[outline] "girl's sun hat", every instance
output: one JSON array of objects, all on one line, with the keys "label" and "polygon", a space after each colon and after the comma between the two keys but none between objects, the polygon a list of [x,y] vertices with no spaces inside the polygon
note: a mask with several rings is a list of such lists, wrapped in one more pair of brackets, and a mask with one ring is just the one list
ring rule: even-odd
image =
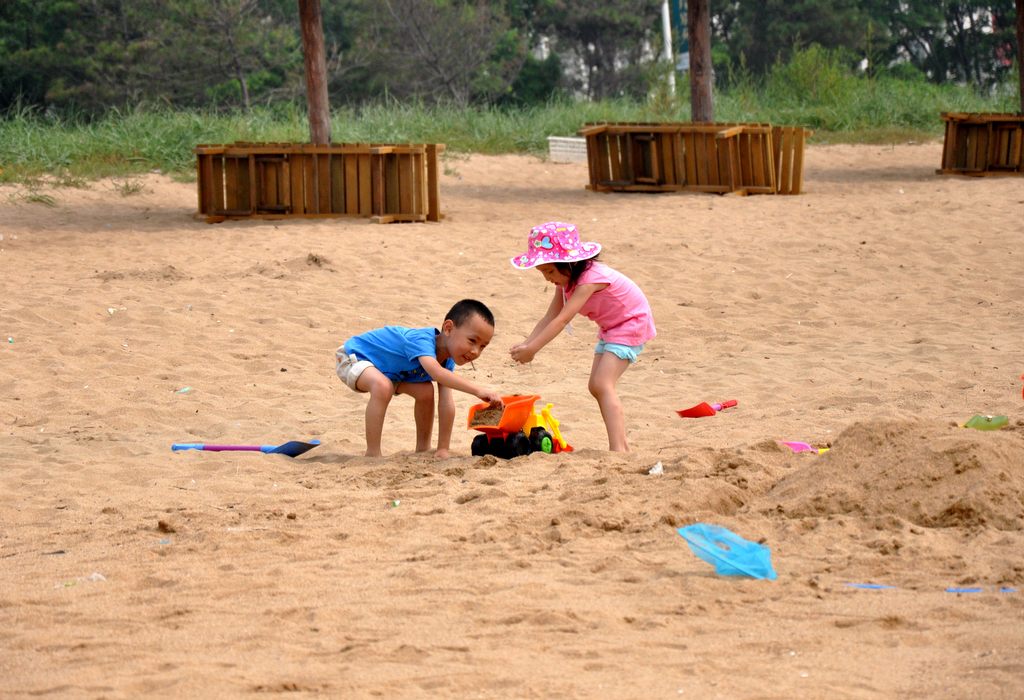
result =
[{"label": "girl's sun hat", "polygon": [[598,255],[602,246],[596,242],[580,242],[578,230],[574,224],[562,222],[547,222],[532,228],[528,240],[528,246],[526,252],[511,258],[512,265],[518,269],[529,269],[545,263],[568,263],[590,259]]}]

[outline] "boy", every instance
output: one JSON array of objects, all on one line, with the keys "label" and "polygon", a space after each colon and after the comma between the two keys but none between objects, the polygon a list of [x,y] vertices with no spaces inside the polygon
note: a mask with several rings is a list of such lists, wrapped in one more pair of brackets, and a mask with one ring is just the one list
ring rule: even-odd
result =
[{"label": "boy", "polygon": [[455,414],[454,389],[476,396],[494,406],[502,406],[501,396],[492,389],[484,388],[454,374],[454,365],[463,365],[477,358],[491,341],[494,331],[494,316],[483,303],[472,299],[465,299],[456,303],[446,315],[440,330],[429,328],[410,329],[398,326],[387,326],[352,337],[336,351],[337,374],[352,390],[370,395],[365,414],[366,456],[381,457],[381,438],[385,413],[394,394],[408,394],[415,400],[416,452],[429,450],[434,417],[433,382],[438,384],[437,408],[439,429],[436,455],[441,458],[448,457]]}]

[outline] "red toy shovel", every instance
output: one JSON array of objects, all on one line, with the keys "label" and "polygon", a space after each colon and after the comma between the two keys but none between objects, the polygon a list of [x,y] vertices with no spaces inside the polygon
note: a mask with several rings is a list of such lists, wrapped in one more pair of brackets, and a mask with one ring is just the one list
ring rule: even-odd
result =
[{"label": "red toy shovel", "polygon": [[738,401],[734,400],[730,400],[721,403],[709,404],[704,402],[688,409],[678,410],[677,412],[680,417],[691,418],[713,416],[720,411],[737,405]]}]

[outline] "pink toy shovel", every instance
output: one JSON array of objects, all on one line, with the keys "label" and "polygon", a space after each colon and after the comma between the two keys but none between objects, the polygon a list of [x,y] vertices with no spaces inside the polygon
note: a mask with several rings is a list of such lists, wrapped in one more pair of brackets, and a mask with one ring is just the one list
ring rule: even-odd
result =
[{"label": "pink toy shovel", "polygon": [[794,453],[807,452],[813,452],[819,454],[821,454],[831,449],[827,447],[823,448],[817,448],[805,442],[793,441],[779,441],[781,445],[784,445],[790,448]]},{"label": "pink toy shovel", "polygon": [[720,403],[709,404],[704,402],[690,408],[677,411],[678,415],[685,418],[692,418],[714,416],[719,411],[739,405],[737,400],[731,400]]}]

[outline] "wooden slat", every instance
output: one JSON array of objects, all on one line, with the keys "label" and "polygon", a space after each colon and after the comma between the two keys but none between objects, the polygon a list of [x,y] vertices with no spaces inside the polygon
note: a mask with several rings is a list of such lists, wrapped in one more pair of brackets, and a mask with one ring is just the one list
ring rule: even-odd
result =
[{"label": "wooden slat", "polygon": [[611,149],[609,137],[605,134],[596,137],[598,146],[597,155],[597,178],[592,182],[595,184],[611,179],[611,167],[610,163],[611,155]]},{"label": "wooden slat", "polygon": [[983,170],[977,166],[978,160],[978,151],[980,140],[980,130],[964,123],[961,127],[961,132],[966,136],[965,145],[965,156],[963,166],[964,170],[977,171]]},{"label": "wooden slat", "polygon": [[265,209],[272,208],[278,208],[281,206],[280,187],[280,178],[281,172],[280,165],[284,161],[278,158],[273,161],[263,160],[262,165],[264,182],[263,183],[263,199],[261,203],[261,208]]},{"label": "wooden slat", "polygon": [[1015,165],[1016,172],[1020,173],[1024,173],[1024,127],[1019,127],[1014,130],[1014,142],[1011,150],[1010,159],[1010,163]]},{"label": "wooden slat", "polygon": [[954,121],[947,119],[945,125],[945,133],[941,166],[942,169],[954,168],[954,157],[956,141],[956,125]]},{"label": "wooden slat", "polygon": [[426,186],[427,192],[427,221],[439,222],[442,216],[440,210],[439,170],[438,159],[439,153],[443,150],[444,146],[428,145],[426,154],[427,182]]},{"label": "wooden slat", "polygon": [[752,137],[752,139],[756,139],[756,144],[752,145],[750,156],[751,168],[753,176],[752,183],[756,186],[770,186],[773,180],[772,173],[766,168],[766,150],[770,142],[770,138],[764,136]]},{"label": "wooden slat", "polygon": [[210,210],[210,203],[211,195],[209,191],[212,185],[212,165],[206,162],[213,157],[197,153],[196,165],[197,181],[197,210],[199,214],[207,214]]},{"label": "wooden slat", "polygon": [[954,169],[958,169],[962,170],[967,168],[968,129],[960,129],[958,124],[957,133],[957,137],[955,141],[953,161],[951,167]]},{"label": "wooden slat", "polygon": [[717,162],[718,180],[721,184],[730,184],[730,171],[734,164],[737,168],[738,181],[730,187],[734,189],[741,187],[744,181],[743,158],[743,144],[738,136],[733,141],[734,145],[733,149],[723,148],[724,142],[718,139],[714,140],[714,148]]},{"label": "wooden slat", "polygon": [[306,156],[294,153],[289,155],[290,185],[290,196],[291,210],[293,214],[305,216],[307,213],[306,205],[305,182],[305,172],[306,168],[305,164]]},{"label": "wooden slat", "polygon": [[631,132],[623,132],[616,134],[618,142],[618,149],[620,160],[620,175],[619,179],[626,181],[635,183],[638,172],[634,161],[633,152],[634,134]]},{"label": "wooden slat", "polygon": [[289,214],[293,212],[291,196],[291,164],[287,157],[282,158],[280,176],[280,203],[284,210]]},{"label": "wooden slat", "polygon": [[372,193],[371,206],[371,216],[376,217],[382,217],[387,213],[386,208],[384,186],[385,171],[384,162],[384,156],[376,155],[370,155],[370,188]]},{"label": "wooden slat", "polygon": [[744,132],[744,126],[734,126],[715,132],[715,137],[718,139],[730,138],[738,135]]},{"label": "wooden slat", "polygon": [[600,191],[642,192],[674,192],[681,191],[683,188],[677,185],[660,185],[638,184],[625,184],[610,188],[606,188]]},{"label": "wooden slat", "polygon": [[219,155],[212,156],[211,173],[211,194],[213,206],[208,211],[211,213],[225,206],[224,158]]},{"label": "wooden slat", "polygon": [[409,162],[409,172],[410,180],[408,193],[410,205],[410,211],[419,214],[426,215],[425,200],[421,195],[422,189],[422,184],[425,179],[425,172],[422,167],[423,163],[423,158],[422,154],[409,154],[407,158]]},{"label": "wooden slat", "polygon": [[720,167],[719,155],[717,147],[717,141],[714,137],[713,132],[705,132],[699,134],[699,139],[703,143],[705,151],[704,162],[705,160],[706,173],[705,184],[714,185],[721,185],[726,184],[723,179]]},{"label": "wooden slat", "polygon": [[346,156],[338,154],[331,156],[330,167],[330,182],[331,186],[330,201],[331,202],[330,209],[331,213],[343,214],[345,211],[345,179],[344,164]]},{"label": "wooden slat", "polygon": [[331,206],[332,197],[331,194],[331,168],[330,164],[331,154],[327,153],[316,155],[317,165],[317,180],[318,202],[319,213],[333,213]]},{"label": "wooden slat", "polygon": [[619,181],[624,180],[622,168],[620,143],[618,135],[609,135],[608,142],[609,164],[610,168],[608,180]]},{"label": "wooden slat", "polygon": [[222,168],[222,174],[224,181],[224,196],[221,208],[228,210],[233,210],[245,208],[241,203],[244,199],[244,193],[240,192],[240,184],[239,169],[247,167],[246,161],[233,157],[217,158],[223,163]]},{"label": "wooden slat", "polygon": [[683,184],[690,186],[698,185],[697,178],[697,172],[695,148],[695,135],[689,132],[680,135],[684,145],[683,154],[683,159],[685,170],[685,179]]},{"label": "wooden slat", "polygon": [[345,171],[345,202],[344,213],[350,215],[357,215],[360,213],[359,208],[360,197],[359,192],[360,181],[359,172],[359,157],[355,155],[346,155],[344,163]]},{"label": "wooden slat", "polygon": [[373,195],[371,168],[371,157],[368,153],[357,155],[359,165],[358,170],[358,201],[357,210],[360,216],[370,216],[374,215],[372,199]]},{"label": "wooden slat", "polygon": [[319,206],[319,194],[317,170],[318,165],[315,154],[303,154],[304,205],[307,214],[323,214]]},{"label": "wooden slat", "polygon": [[783,194],[790,194],[792,189],[793,155],[793,136],[792,129],[782,129],[781,159],[781,163],[778,169],[777,187],[779,192]]},{"label": "wooden slat", "polygon": [[645,158],[645,167],[648,167],[650,178],[656,183],[662,183],[663,179],[661,165],[661,158],[660,154],[663,135],[660,134],[651,139],[646,149]]},{"label": "wooden slat", "polygon": [[753,140],[755,138],[752,134],[742,133],[737,136],[737,153],[736,158],[740,174],[739,184],[738,187],[744,187],[755,186],[760,184],[757,180],[757,175],[754,171],[751,152],[754,147]]},{"label": "wooden slat", "polygon": [[792,169],[789,186],[788,194],[794,195],[798,195],[802,192],[803,164],[804,153],[806,142],[806,137],[809,132],[800,127],[792,128],[793,134],[793,150]]},{"label": "wooden slat", "polygon": [[249,157],[242,158],[234,158],[236,164],[235,177],[236,209],[253,211],[251,195],[249,163]]},{"label": "wooden slat", "polygon": [[384,200],[384,213],[396,213],[409,210],[400,207],[400,168],[399,155],[387,155],[382,157],[383,188]]},{"label": "wooden slat", "polygon": [[724,194],[732,190],[728,185],[718,184],[713,185],[688,185],[682,189],[686,191],[712,193]]},{"label": "wooden slat", "polygon": [[415,175],[414,170],[415,154],[397,155],[398,177],[398,211],[404,212],[419,213],[415,205]]},{"label": "wooden slat", "polygon": [[247,197],[245,205],[245,208],[254,211],[258,201],[258,179],[256,171],[256,161],[255,156],[250,154],[245,161],[246,185],[245,189]]},{"label": "wooden slat", "polygon": [[660,167],[663,174],[663,180],[664,184],[671,185],[678,184],[675,153],[677,141],[677,133],[666,133],[660,140],[659,155],[661,159]]},{"label": "wooden slat", "polygon": [[692,177],[688,178],[687,185],[702,186],[707,185],[707,151],[704,145],[704,139],[702,135],[697,133],[689,132],[688,134],[691,138],[690,147],[687,153],[687,157],[692,168]]},{"label": "wooden slat", "polygon": [[590,185],[594,185],[599,180],[596,174],[598,167],[598,139],[596,135],[590,134],[585,137],[588,168],[588,179]]}]

